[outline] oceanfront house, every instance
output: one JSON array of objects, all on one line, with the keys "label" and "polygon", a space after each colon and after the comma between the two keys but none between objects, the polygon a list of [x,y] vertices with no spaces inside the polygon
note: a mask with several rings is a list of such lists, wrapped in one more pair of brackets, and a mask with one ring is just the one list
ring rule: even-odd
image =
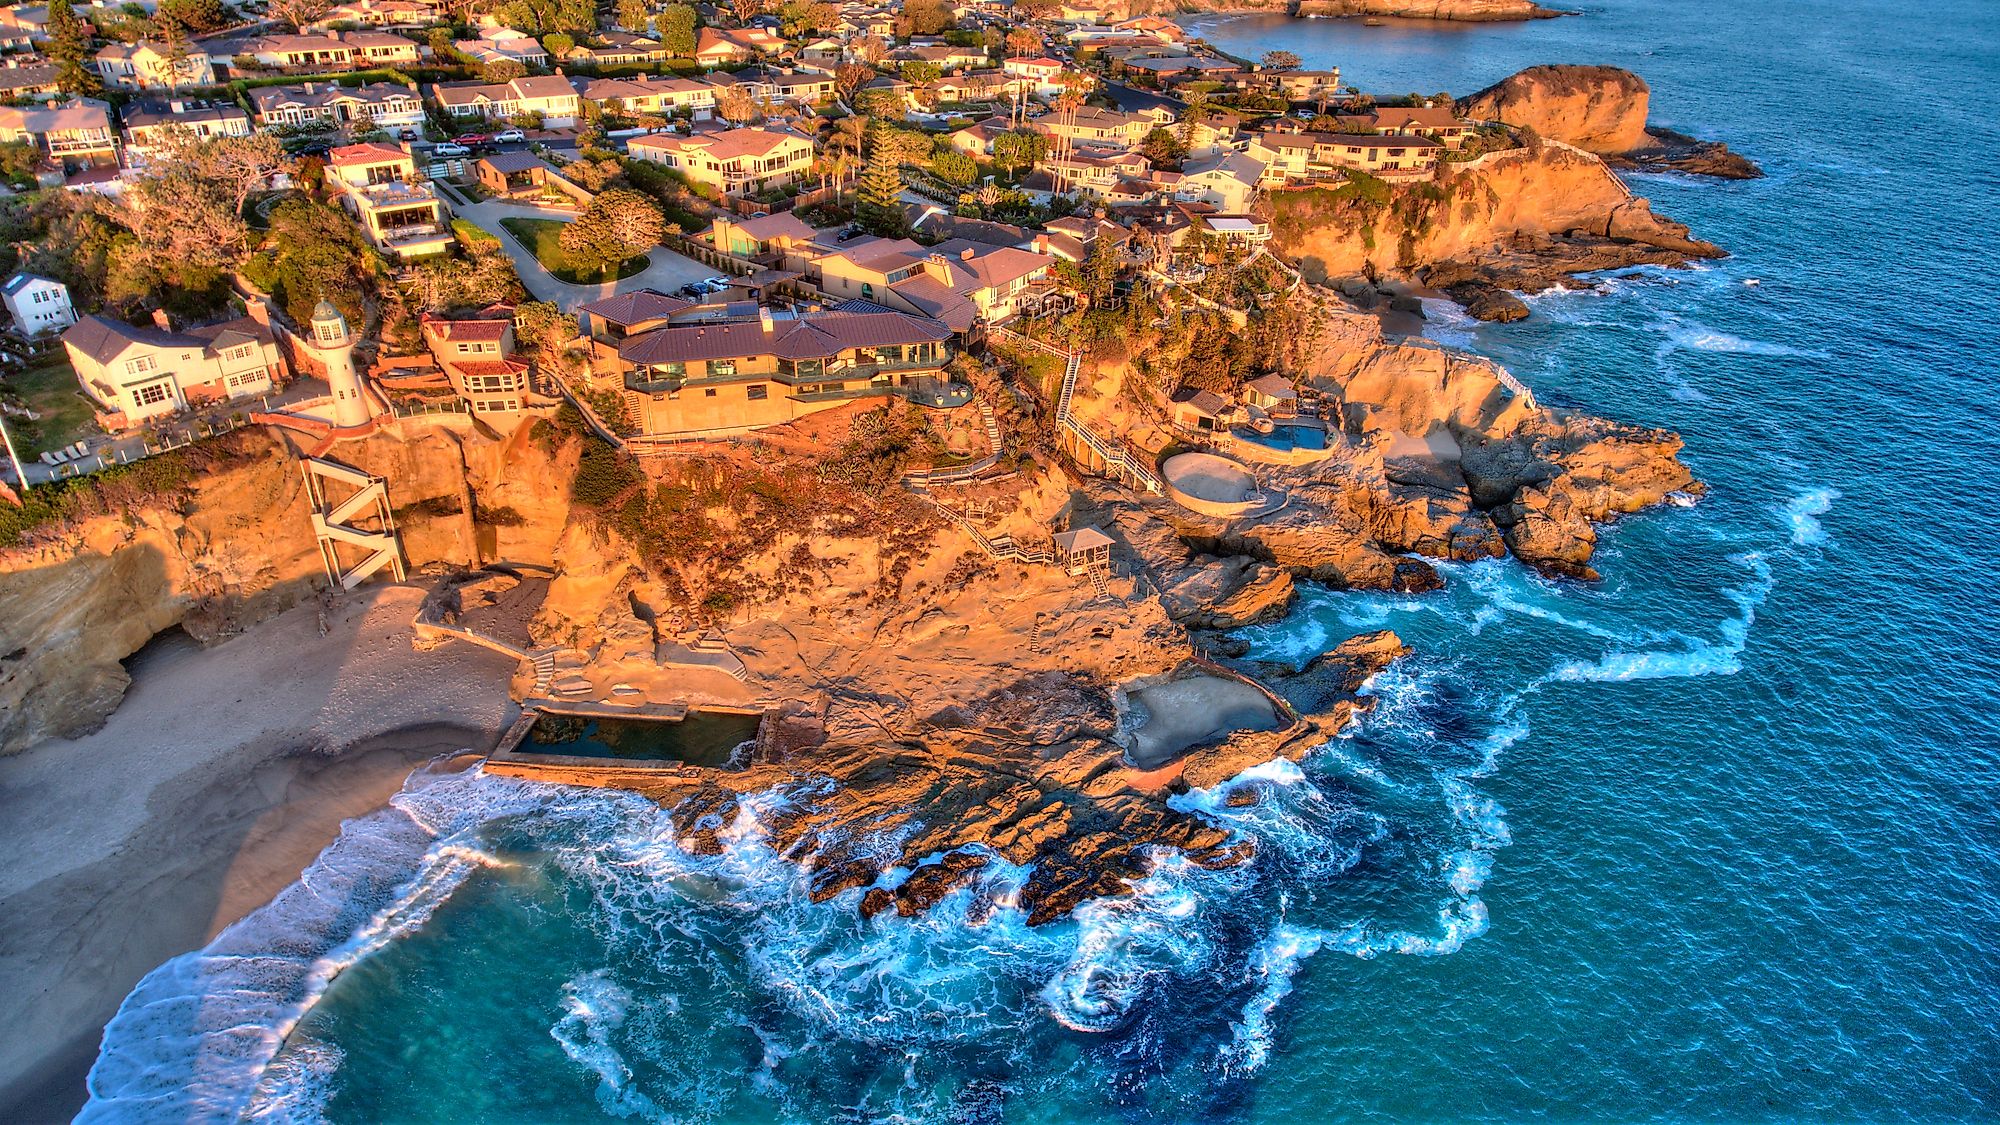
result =
[{"label": "oceanfront house", "polygon": [[67,287],[61,282],[29,273],[16,273],[0,286],[0,299],[12,319],[15,330],[23,336],[34,337],[72,326],[77,318]]},{"label": "oceanfront house", "polygon": [[356,86],[308,82],[297,85],[256,87],[247,91],[257,111],[258,122],[266,128],[322,123],[334,126],[354,126],[357,132],[372,126],[392,131],[423,126],[425,109],[414,88],[390,82],[379,82]]},{"label": "oceanfront house", "polygon": [[693,302],[649,289],[641,289],[582,305],[577,310],[579,333],[593,341],[615,346],[629,336],[645,332],[668,324],[678,315],[697,307]]},{"label": "oceanfront house", "polygon": [[750,67],[733,73],[720,71],[707,76],[705,81],[718,88],[732,87],[741,91],[754,103],[810,108],[831,100],[835,92],[836,84],[833,76],[823,73],[782,68]]},{"label": "oceanfront house", "polygon": [[825,254],[808,265],[808,276],[831,296],[872,302],[894,309],[899,308],[943,322],[954,331],[967,332],[980,323],[1006,323],[1019,314],[1025,301],[1046,288],[1054,257],[1039,252],[954,238],[927,248],[909,239],[869,240]]},{"label": "oceanfront house", "polygon": [[901,394],[923,404],[956,406],[969,400],[969,392],[944,380],[952,331],[938,322],[864,302],[844,302],[820,311],[792,315],[763,306],[742,319],[662,326],[627,336],[616,348],[616,366],[622,377],[628,418],[644,436],[735,434],[783,423],[863,397]]},{"label": "oceanfront house", "polygon": [[354,215],[371,243],[387,255],[405,260],[447,252],[454,239],[444,221],[443,205],[430,184],[417,177],[412,156],[405,148],[381,143],[366,143],[333,148],[325,166],[329,187],[338,187],[344,207]]},{"label": "oceanfront house", "polygon": [[250,317],[177,331],[171,328],[163,313],[155,313],[155,326],[142,328],[98,315],[85,316],[63,333],[62,340],[83,391],[101,411],[100,421],[109,429],[122,429],[205,403],[249,398],[269,393],[286,371],[285,361],[268,326]]},{"label": "oceanfront house", "polygon": [[645,115],[664,116],[680,111],[696,122],[709,120],[715,105],[716,86],[686,78],[640,75],[626,78],[572,78],[571,82],[582,100],[594,104],[605,112],[629,118]]},{"label": "oceanfront house", "polygon": [[431,87],[431,99],[446,114],[458,119],[477,118],[493,121],[505,121],[523,115],[540,115],[545,126],[561,128],[574,125],[580,113],[581,100],[569,79],[561,75],[516,78],[504,84],[490,84],[474,82],[440,83]]},{"label": "oceanfront house", "polygon": [[990,104],[1009,99],[1016,81],[999,71],[980,71],[961,75],[948,76],[940,79],[930,87],[939,105],[964,104]]},{"label": "oceanfront house", "polygon": [[356,63],[356,49],[340,39],[325,35],[289,35],[279,34],[240,40],[231,45],[233,67],[251,67],[293,72],[329,72],[353,69]]},{"label": "oceanfront house", "polygon": [[790,211],[757,218],[744,219],[729,215],[718,215],[704,236],[717,250],[740,257],[755,259],[767,265],[792,268],[783,264],[788,257],[809,252],[819,237],[819,233]]},{"label": "oceanfront house", "polygon": [[454,392],[464,400],[475,414],[517,412],[529,405],[529,364],[516,356],[512,308],[496,306],[466,318],[450,319],[426,315],[419,321],[424,342],[448,378]]},{"label": "oceanfront house", "polygon": [[1047,173],[1051,181],[1049,187],[1053,194],[1074,195],[1081,193],[1098,197],[1106,196],[1120,180],[1146,178],[1153,172],[1150,162],[1138,152],[1098,150],[1080,148],[1062,156],[1051,156],[1037,163],[1037,168]]},{"label": "oceanfront house", "polygon": [[1221,155],[1185,162],[1180,178],[1173,183],[1173,197],[1178,202],[1207,204],[1224,213],[1244,213],[1250,209],[1260,185],[1266,178],[1268,170],[1253,148],[1249,155],[1232,151]]},{"label": "oceanfront house", "polygon": [[1282,417],[1296,415],[1299,397],[1293,382],[1273,372],[1250,382],[1244,387],[1243,396],[1245,404],[1269,415]]},{"label": "oceanfront house", "polygon": [[1335,68],[1327,70],[1260,71],[1257,76],[1259,82],[1292,102],[1315,102],[1330,101],[1338,97],[1340,92],[1340,69]]},{"label": "oceanfront house", "polygon": [[88,99],[78,99],[61,106],[0,106],[0,142],[18,142],[31,144],[67,171],[117,163],[118,139],[104,103]]},{"label": "oceanfront house", "polygon": [[1235,409],[1230,402],[1212,391],[1186,388],[1175,393],[1169,403],[1169,417],[1173,425],[1184,430],[1205,433],[1226,431]]},{"label": "oceanfront house", "polygon": [[136,99],[127,103],[122,113],[127,154],[143,160],[164,144],[170,131],[181,131],[201,140],[229,136],[249,136],[253,130],[250,116],[232,102],[172,98],[168,99]]},{"label": "oceanfront house", "polygon": [[547,67],[551,61],[547,50],[532,36],[508,28],[495,28],[486,32],[481,38],[455,41],[453,45],[454,49],[481,65],[504,61],[517,62],[527,67]]},{"label": "oceanfront house", "polygon": [[1269,223],[1251,216],[1242,214],[1229,215],[1196,210],[1191,205],[1181,205],[1190,220],[1190,230],[1197,234],[1230,246],[1249,248],[1269,241],[1272,235]]},{"label": "oceanfront house", "polygon": [[1247,154],[1265,164],[1264,181],[1267,185],[1304,182],[1334,178],[1346,170],[1399,173],[1426,170],[1436,165],[1446,146],[1440,141],[1421,135],[1382,135],[1366,133],[1297,133],[1263,132],[1252,136]]},{"label": "oceanfront house", "polygon": [[198,47],[184,47],[178,60],[168,45],[150,40],[142,40],[136,43],[114,43],[101,48],[93,57],[94,65],[106,89],[125,90],[164,90],[177,91],[183,88],[215,85],[216,77],[213,58]]},{"label": "oceanfront house", "polygon": [[1175,55],[1163,57],[1125,59],[1120,65],[1134,77],[1157,84],[1168,80],[1187,81],[1214,81],[1229,84],[1242,75],[1243,71],[1237,64],[1221,59],[1203,56]]},{"label": "oceanfront house", "polygon": [[1469,123],[1458,118],[1452,106],[1448,104],[1438,106],[1380,107],[1359,118],[1341,118],[1343,124],[1365,122],[1376,134],[1384,136],[1425,137],[1438,141],[1449,149],[1459,148],[1471,128]]},{"label": "oceanfront house", "polygon": [[682,137],[671,133],[634,137],[627,145],[629,156],[677,170],[696,183],[709,185],[727,194],[752,194],[794,183],[809,174],[815,151],[811,140],[795,133],[757,128],[736,128]]}]

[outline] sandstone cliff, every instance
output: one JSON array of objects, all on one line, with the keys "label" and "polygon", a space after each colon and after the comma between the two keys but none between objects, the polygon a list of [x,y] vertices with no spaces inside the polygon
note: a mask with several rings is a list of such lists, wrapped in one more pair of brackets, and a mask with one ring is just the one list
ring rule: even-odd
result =
[{"label": "sandstone cliff", "polygon": [[1471,22],[1512,22],[1561,16],[1570,13],[1543,7],[1528,0],[1299,0],[1293,8],[1294,14],[1303,17],[1382,17]]},{"label": "sandstone cliff", "polygon": [[1313,279],[1389,276],[1420,280],[1446,291],[1479,314],[1478,300],[1497,289],[1541,290],[1569,275],[1639,264],[1679,265],[1692,258],[1723,257],[1722,249],[1692,237],[1686,226],[1653,213],[1647,200],[1635,197],[1600,157],[1561,145],[1533,144],[1461,165],[1447,164],[1438,179],[1397,185],[1379,184],[1272,191],[1264,204],[1271,215],[1275,247]]},{"label": "sandstone cliff", "polygon": [[[35,530],[23,544],[0,552],[0,753],[12,753],[47,737],[69,737],[92,730],[117,706],[130,682],[122,663],[158,634],[178,626],[200,642],[221,638],[312,595],[324,583],[296,455],[272,432],[255,427],[168,456],[196,459],[191,481],[167,494]],[[409,564],[462,563],[475,557],[548,558],[568,506],[546,489],[548,453],[530,442],[502,443],[490,434],[413,425],[408,436],[388,432],[337,448],[334,458],[388,477]]]},{"label": "sandstone cliff", "polygon": [[1618,67],[1585,65],[1545,65],[1528,68],[1457,102],[1458,115],[1474,120],[1497,121],[1580,147],[1626,166],[1667,168],[1726,178],[1753,178],[1762,174],[1754,164],[1718,143],[1704,142],[1677,133],[1649,128],[1650,88],[1640,76]]}]

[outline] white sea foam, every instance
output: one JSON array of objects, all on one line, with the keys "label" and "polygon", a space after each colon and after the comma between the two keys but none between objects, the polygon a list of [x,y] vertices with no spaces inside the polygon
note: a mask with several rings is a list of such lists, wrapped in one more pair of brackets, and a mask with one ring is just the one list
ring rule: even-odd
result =
[{"label": "white sea foam", "polygon": [[670,1122],[670,1115],[635,1085],[633,1071],[611,1039],[623,1025],[634,1000],[631,993],[614,981],[606,968],[575,976],[564,984],[562,1005],[565,1013],[549,1032],[569,1058],[597,1077],[596,1100],[605,1112],[619,1118],[634,1118],[654,1122]]},{"label": "white sea foam", "polygon": [[1239,1075],[1254,1073],[1267,1063],[1273,1044],[1273,1015],[1292,990],[1294,977],[1306,959],[1319,951],[1327,937],[1323,932],[1280,924],[1252,953],[1247,964],[1247,977],[1259,986],[1244,1005],[1241,1019],[1232,1026],[1232,1041],[1222,1052],[1224,1072]]},{"label": "white sea foam", "polygon": [[1751,572],[1751,581],[1725,592],[1739,612],[1717,624],[1718,638],[1712,641],[1683,636],[1683,648],[1630,652],[1617,649],[1594,662],[1570,661],[1558,666],[1551,678],[1571,682],[1620,682],[1735,674],[1741,670],[1741,658],[1757,613],[1775,583],[1770,565],[1761,551],[1732,556],[1732,560]]},{"label": "white sea foam", "polygon": [[1825,515],[1842,494],[1833,488],[1818,488],[1801,494],[1791,499],[1783,508],[1783,515],[1791,529],[1791,542],[1798,546],[1824,546],[1830,542],[1830,537],[1818,517]]},{"label": "white sea foam", "polygon": [[291,1031],[342,971],[422,925],[475,869],[497,862],[469,840],[470,830],[494,816],[531,807],[535,799],[524,786],[468,772],[442,774],[420,769],[386,808],[345,823],[337,840],[278,898],[224,930],[204,949],[172,959],[142,979],[107,1026],[101,1050],[87,1080],[91,1097],[77,1119],[86,1122],[121,1122],[141,1118],[188,1120],[232,1119],[246,1112],[270,1112],[285,1120],[281,1103],[302,1104],[293,1073],[279,1074],[268,1087],[258,1080]]},{"label": "white sea foam", "polygon": [[1774,357],[1829,358],[1828,353],[1816,350],[1802,349],[1780,343],[1749,339],[1697,324],[1684,324],[1671,320],[1666,332],[1668,343],[1677,348],[1714,353]]},{"label": "white sea foam", "polygon": [[1041,995],[1054,1019],[1072,1030],[1102,1033],[1121,1026],[1150,982],[1166,976],[1182,975],[1210,961],[1216,952],[1208,932],[1196,922],[1204,891],[1213,891],[1228,880],[1226,873],[1201,871],[1178,853],[1155,853],[1151,873],[1133,884],[1130,896],[1087,901],[1075,910],[1076,941],[1069,962],[1042,988]]}]

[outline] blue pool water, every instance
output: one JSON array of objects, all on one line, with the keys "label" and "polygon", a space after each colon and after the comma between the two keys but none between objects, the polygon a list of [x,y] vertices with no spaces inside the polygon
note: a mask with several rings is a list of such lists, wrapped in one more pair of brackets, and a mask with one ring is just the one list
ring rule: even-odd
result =
[{"label": "blue pool water", "polygon": [[1193,1122],[1635,1120],[1955,1121],[2000,1116],[2000,824],[2000,657],[1991,638],[2000,532],[1991,256],[1996,177],[1986,138],[2000,60],[2000,6],[1964,0],[1908,9],[1846,0],[1694,5],[1605,0],[1581,17],[1516,26],[1410,30],[1256,17],[1204,23],[1206,34],[1240,55],[1282,45],[1371,89],[1465,92],[1535,61],[1605,62],[1635,68],[1655,84],[1657,122],[1729,141],[1772,173],[1740,185],[1640,176],[1638,190],[1737,256],[1697,271],[1644,273],[1592,294],[1534,297],[1532,319],[1503,327],[1442,320],[1439,336],[1505,360],[1543,399],[1681,431],[1708,498],[1630,519],[1606,535],[1599,585],[1544,582],[1508,562],[1447,568],[1447,590],[1418,597],[1310,592],[1290,619],[1251,632],[1260,653],[1296,658],[1364,629],[1395,627],[1419,655],[1377,683],[1377,713],[1304,763],[1260,770],[1274,799],[1247,810],[1186,798],[1260,841],[1253,864],[1213,873],[1165,859],[1134,895],[1031,932],[1004,905],[1021,872],[1003,871],[921,919],[859,921],[848,901],[813,907],[748,815],[721,856],[689,857],[645,801],[462,776],[418,777],[393,810],[354,824],[299,887],[210,946],[151,975],[109,1030],[86,1120],[183,1120],[249,1109],[257,1120],[368,1122]]},{"label": "blue pool water", "polygon": [[1299,449],[1314,451],[1324,451],[1327,447],[1325,430],[1316,427],[1293,424],[1281,424],[1273,427],[1270,433],[1262,433],[1250,427],[1237,427],[1232,430],[1233,435],[1240,440],[1248,441],[1280,451]]}]

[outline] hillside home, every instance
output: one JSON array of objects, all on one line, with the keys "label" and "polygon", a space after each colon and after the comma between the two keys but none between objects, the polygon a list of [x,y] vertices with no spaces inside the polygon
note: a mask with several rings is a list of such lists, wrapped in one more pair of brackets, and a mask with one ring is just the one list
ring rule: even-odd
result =
[{"label": "hillside home", "polygon": [[216,79],[213,58],[197,47],[187,47],[182,58],[175,60],[166,44],[145,40],[133,44],[114,43],[101,48],[93,57],[94,65],[106,89],[176,90],[185,87],[214,85]]},{"label": "hillside home", "polygon": [[234,45],[235,57],[248,57],[259,66],[286,71],[319,72],[351,69],[355,64],[356,50],[339,39],[324,35],[271,35],[242,41]]},{"label": "hillside home", "polygon": [[480,65],[503,61],[515,61],[527,67],[547,67],[550,63],[550,56],[544,47],[533,37],[521,32],[505,28],[496,28],[488,31],[478,39],[454,41],[453,47]]},{"label": "hillside home", "polygon": [[594,341],[615,345],[629,336],[666,325],[678,314],[696,307],[693,302],[650,289],[640,289],[579,306],[577,312],[580,334]]},{"label": "hillside home", "polygon": [[659,61],[667,57],[667,51],[658,40],[622,31],[609,31],[602,34],[590,45],[574,47],[564,58],[565,63],[602,67],[643,64]]},{"label": "hillside home", "polygon": [[1361,133],[1266,133],[1252,136],[1248,155],[1267,162],[1266,183],[1299,182],[1334,177],[1344,170],[1403,172],[1433,167],[1446,145],[1427,136],[1384,135]]},{"label": "hillside home", "polygon": [[269,393],[286,371],[284,359],[267,325],[248,317],[182,331],[172,331],[163,314],[156,314],[156,326],[141,328],[97,315],[84,316],[64,332],[62,340],[83,391],[107,416],[104,421],[109,428],[123,428],[207,402],[247,398]]},{"label": "hillside home", "polygon": [[85,99],[78,99],[61,106],[0,106],[0,142],[23,142],[36,146],[53,162],[68,170],[117,163],[118,139],[111,125],[107,106],[101,102]]},{"label": "hillside home", "polygon": [[641,136],[628,142],[628,154],[634,158],[655,162],[680,171],[693,181],[710,185],[728,193],[752,193],[792,183],[808,174],[814,154],[812,141],[796,134],[755,128],[736,128],[684,137],[668,134]]},{"label": "hillside home", "polygon": [[782,53],[789,46],[782,37],[765,28],[720,29],[713,27],[702,27],[699,32],[694,59],[706,66],[718,66],[748,61],[765,55]]},{"label": "hillside home", "polygon": [[127,152],[142,157],[149,155],[163,143],[170,129],[184,130],[200,140],[228,136],[249,136],[253,130],[250,116],[231,102],[176,98],[172,99],[140,99],[127,103],[122,113]]},{"label": "hillside home", "polygon": [[1033,121],[1033,128],[1052,137],[1066,137],[1076,144],[1115,149],[1131,148],[1142,142],[1157,124],[1150,116],[1091,106],[1083,106],[1067,117],[1059,113],[1052,113]]},{"label": "hillside home", "polygon": [[46,100],[59,92],[56,66],[31,57],[8,57],[0,67],[0,100],[12,101],[25,99]]},{"label": "hillside home", "polygon": [[1051,157],[1037,163],[1037,168],[1047,173],[1052,180],[1051,191],[1055,194],[1070,195],[1079,191],[1101,197],[1122,179],[1146,177],[1152,171],[1150,162],[1140,153],[1131,151],[1112,152],[1079,148],[1060,158]]},{"label": "hillside home", "polygon": [[1010,78],[1016,80],[1026,92],[1039,97],[1053,97],[1063,90],[1060,80],[1067,65],[1059,60],[1045,57],[1013,57],[1003,61],[1002,70]]},{"label": "hillside home", "polygon": [[558,74],[551,76],[531,76],[514,79],[504,84],[466,83],[438,83],[431,88],[431,96],[439,108],[453,117],[504,120],[523,114],[540,113],[548,127],[572,126],[580,113],[581,100],[568,78]]},{"label": "hillside home", "polygon": [[961,405],[970,395],[944,382],[944,368],[950,358],[951,330],[936,321],[863,302],[842,302],[822,311],[789,316],[764,306],[753,316],[729,321],[665,326],[627,336],[616,348],[617,364],[622,368],[627,412],[643,435],[732,434],[783,423],[863,397],[901,394],[923,404]]},{"label": "hillside home", "polygon": [[339,125],[355,124],[365,127],[369,124],[389,130],[422,126],[424,119],[423,105],[415,89],[385,81],[352,87],[335,84],[310,82],[299,85],[256,87],[248,91],[257,111],[259,123],[266,127],[293,126],[318,121]]},{"label": "hillside home", "polygon": [[516,356],[512,308],[498,305],[468,317],[447,319],[426,314],[419,320],[424,343],[448,378],[452,388],[476,414],[509,413],[530,405],[529,364]]},{"label": "hillside home", "polygon": [[626,116],[651,115],[664,116],[682,110],[695,121],[709,120],[715,105],[716,87],[693,79],[641,75],[625,78],[572,78],[571,82],[582,100],[595,104],[601,109]]},{"label": "hillside home", "polygon": [[430,184],[417,178],[412,155],[402,147],[371,142],[334,148],[329,155],[326,168],[328,185],[340,189],[343,206],[356,217],[370,242],[386,254],[405,259],[446,252],[454,240],[444,221],[444,207]]},{"label": "hillside home", "polygon": [[1450,105],[1432,107],[1379,107],[1366,116],[1376,134],[1388,136],[1428,137],[1451,149],[1459,148],[1470,129],[1469,123],[1458,118]]},{"label": "hillside home", "polygon": [[1253,155],[1231,152],[1222,155],[1187,162],[1178,181],[1174,185],[1174,198],[1182,202],[1197,202],[1214,206],[1219,212],[1239,214],[1248,212],[1266,172],[1265,164]]},{"label": "hillside home", "polygon": [[832,99],[836,84],[833,76],[817,72],[763,67],[752,67],[734,73],[718,72],[707,77],[707,81],[716,86],[730,85],[739,88],[755,102],[810,107]]},{"label": "hillside home", "polygon": [[892,308],[903,308],[941,321],[957,332],[968,331],[978,322],[1001,323],[1015,318],[1024,299],[1044,286],[1054,259],[1045,253],[954,238],[926,248],[908,239],[876,240],[824,255],[810,265],[808,273],[830,295],[876,302]]},{"label": "hillside home", "polygon": [[1340,91],[1340,69],[1334,68],[1326,70],[1260,71],[1257,77],[1261,84],[1293,102],[1313,102],[1336,99]]},{"label": "hillside home", "polygon": [[718,216],[706,233],[712,245],[722,252],[746,258],[782,258],[789,253],[797,253],[816,242],[819,233],[789,211],[758,218],[743,219],[727,215]]},{"label": "hillside home", "polygon": [[340,24],[357,24],[370,27],[428,27],[441,21],[435,6],[425,0],[347,0],[328,9],[304,29],[310,31],[327,31]]},{"label": "hillside home", "polygon": [[353,50],[357,65],[368,67],[399,66],[414,65],[420,61],[419,45],[404,36],[378,31],[355,31],[339,32],[338,38]]},{"label": "hillside home", "polygon": [[76,315],[67,287],[61,282],[27,273],[17,273],[0,286],[0,297],[12,319],[15,329],[22,335],[31,337],[66,328],[76,322]]}]

